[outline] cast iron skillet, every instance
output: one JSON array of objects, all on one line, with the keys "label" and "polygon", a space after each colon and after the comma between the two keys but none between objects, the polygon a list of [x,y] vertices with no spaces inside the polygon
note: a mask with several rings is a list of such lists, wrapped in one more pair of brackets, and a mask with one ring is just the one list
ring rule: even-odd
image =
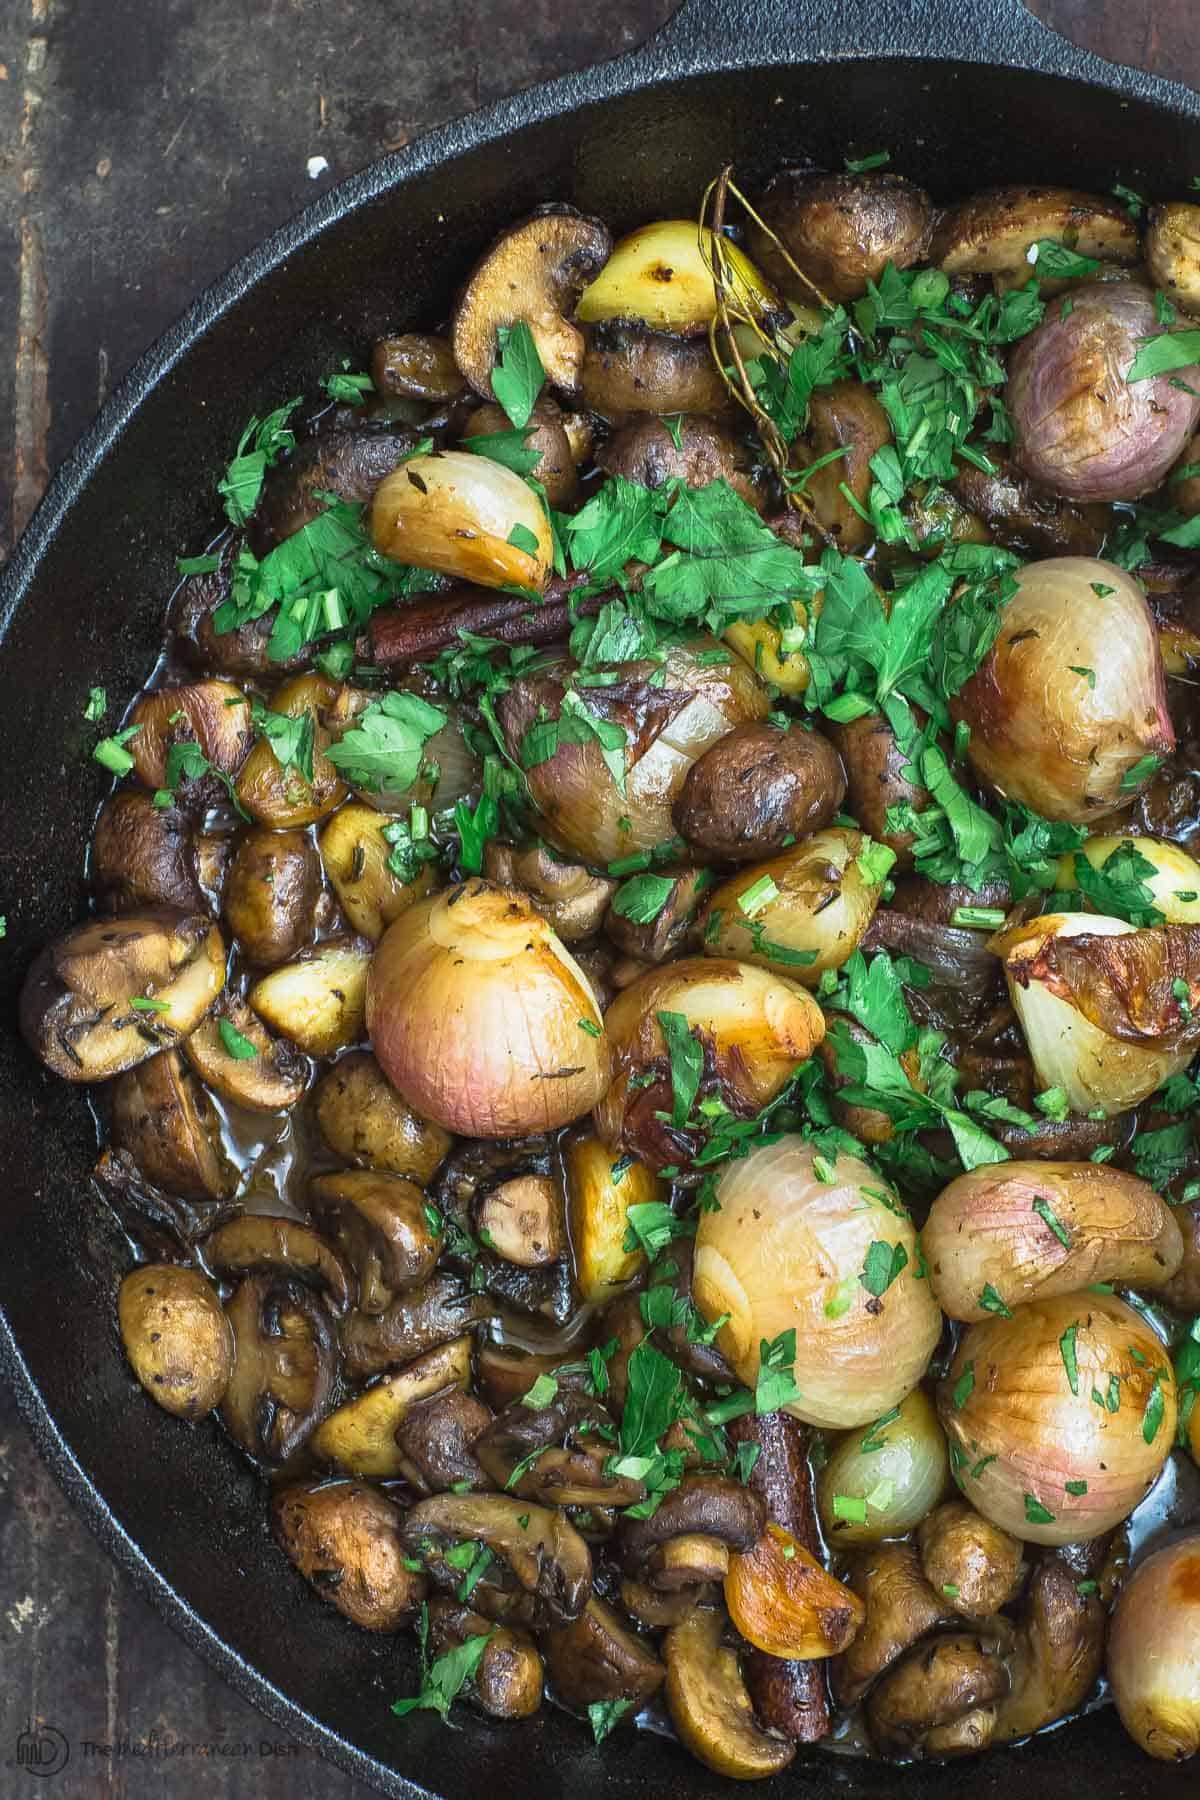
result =
[{"label": "cast iron skillet", "polygon": [[[80,855],[105,779],[87,757],[95,731],[80,719],[89,684],[100,682],[124,706],[152,662],[177,551],[196,548],[214,521],[213,483],[247,415],[282,402],[383,332],[437,319],[467,264],[500,225],[548,198],[571,201],[622,229],[646,218],[693,210],[706,177],[732,159],[747,187],[788,158],[839,166],[843,155],[892,148],[898,167],[942,196],[996,181],[1055,179],[1106,192],[1115,178],[1140,191],[1176,193],[1200,170],[1200,95],[1086,55],[1045,30],[1013,0],[690,0],[650,46],[603,67],[522,94],[433,133],[332,191],[219,281],[138,365],[55,479],[0,583],[0,908],[9,920],[0,975],[0,1118],[5,1226],[0,1263],[0,1364],[52,1469],[105,1544],[186,1638],[269,1716],[390,1796],[475,1800],[485,1770],[490,1800],[589,1792],[614,1800],[680,1795],[702,1800],[732,1791],[665,1740],[624,1733],[596,1752],[580,1727],[548,1708],[532,1724],[504,1729],[465,1714],[456,1732],[422,1712],[401,1725],[388,1702],[411,1687],[411,1645],[357,1631],[314,1597],[268,1540],[262,1491],[232,1446],[210,1427],[187,1428],[149,1404],[126,1370],[115,1331],[113,1296],[126,1261],[121,1239],[87,1186],[95,1135],[83,1097],[44,1073],[15,1036],[15,994],[33,951],[84,910]],[[866,1800],[933,1800],[968,1782],[977,1800],[994,1800],[1018,1782],[1032,1800],[1070,1790],[1096,1800],[1180,1800],[1195,1793],[1196,1766],[1167,1767],[1141,1759],[1108,1711],[1082,1724],[952,1770],[801,1758],[770,1792],[826,1792],[836,1783]]]}]

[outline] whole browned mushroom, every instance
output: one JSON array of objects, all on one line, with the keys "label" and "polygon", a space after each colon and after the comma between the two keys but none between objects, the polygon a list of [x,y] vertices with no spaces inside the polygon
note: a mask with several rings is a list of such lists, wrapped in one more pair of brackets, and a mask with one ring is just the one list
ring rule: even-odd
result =
[{"label": "whole browned mushroom", "polygon": [[532,1638],[522,1630],[498,1624],[471,1609],[447,1599],[437,1598],[429,1605],[429,1639],[432,1656],[442,1656],[473,1637],[486,1636],[488,1640],[468,1685],[467,1694],[486,1714],[501,1719],[530,1718],[541,1706],[544,1677],[542,1657]]},{"label": "whole browned mushroom", "polygon": [[383,1313],[397,1294],[418,1287],[432,1271],[442,1245],[438,1222],[421,1189],[406,1178],[375,1170],[345,1170],[314,1177],[308,1185],[310,1211],[323,1223],[358,1276],[360,1309],[367,1313]]},{"label": "whole browned mushroom", "polygon": [[321,497],[332,493],[345,502],[359,505],[369,500],[379,483],[413,452],[425,434],[420,431],[357,419],[351,428],[325,430],[299,443],[290,456],[267,471],[250,536],[261,552],[293,535],[325,512],[329,503]]},{"label": "whole browned mushroom", "polygon": [[748,504],[760,510],[765,499],[754,476],[753,459],[744,444],[718,419],[706,415],[684,414],[669,424],[656,415],[637,416],[616,430],[596,455],[596,466],[609,475],[618,475],[635,485],[654,490],[675,479],[692,488],[704,488],[719,479],[724,481]]},{"label": "whole browned mushroom", "polygon": [[406,1177],[420,1185],[428,1182],[452,1145],[448,1132],[413,1112],[388,1083],[372,1053],[364,1050],[345,1055],[320,1079],[314,1091],[315,1116],[321,1134],[329,1148],[350,1163]]},{"label": "whole browned mushroom", "polygon": [[666,1669],[651,1648],[609,1604],[594,1594],[581,1614],[567,1626],[542,1634],[541,1645],[554,1695],[563,1704],[580,1712],[594,1704],[622,1700],[641,1707],[665,1681]]},{"label": "whole browned mushroom", "polygon": [[138,780],[154,791],[167,788],[168,762],[172,748],[180,744],[196,744],[209,768],[194,776],[183,773],[175,784],[179,804],[199,811],[227,799],[227,790],[220,777],[234,778],[246,759],[253,742],[250,705],[239,688],[221,679],[208,679],[185,685],[156,689],[138,701],[128,723],[137,729],[128,746]]},{"label": "whole browned mushroom", "polygon": [[435,1585],[457,1592],[463,1581],[463,1568],[445,1557],[465,1544],[477,1544],[490,1555],[472,1594],[473,1605],[488,1617],[541,1629],[567,1623],[582,1612],[592,1592],[592,1559],[586,1543],[562,1512],[499,1494],[442,1494],[417,1503],[406,1516],[403,1538],[409,1555],[422,1561]]},{"label": "whole browned mushroom", "polygon": [[872,838],[892,849],[897,859],[897,870],[912,868],[913,833],[888,830],[887,813],[892,806],[907,805],[920,814],[934,804],[928,790],[913,778],[907,753],[899,749],[890,723],[880,714],[868,713],[849,723],[832,725],[830,734],[844,764],[847,787],[847,808]]},{"label": "whole browned mushroom", "polygon": [[983,1620],[1002,1610],[1020,1591],[1025,1571],[1022,1544],[961,1501],[952,1499],[928,1514],[917,1531],[923,1573],[932,1588],[946,1600],[952,1610],[968,1618]]},{"label": "whole browned mushroom", "polygon": [[928,194],[900,176],[886,172],[811,175],[784,169],[767,184],[758,207],[762,217],[809,282],[801,281],[766,231],[752,223],[747,242],[755,262],[784,293],[811,304],[813,284],[832,300],[850,300],[866,293],[868,281],[877,282],[888,262],[903,270],[922,258],[929,244],[932,210]]},{"label": "whole browned mushroom", "polygon": [[890,420],[874,394],[861,381],[845,380],[814,389],[809,404],[809,424],[805,439],[798,439],[793,449],[793,462],[804,469],[839,451],[843,454],[810,473],[805,490],[816,519],[842,551],[862,550],[875,536],[875,527],[863,516],[875,479],[870,463],[878,452],[893,441]]},{"label": "whole browned mushroom", "polygon": [[704,414],[728,417],[734,408],[705,339],[677,337],[636,325],[614,324],[589,327],[580,381],[584,406],[617,424],[642,415]]},{"label": "whole browned mushroom", "polygon": [[221,1404],[221,1418],[233,1438],[252,1459],[274,1466],[286,1462],[311,1435],[329,1406],[337,1377],[339,1360],[332,1322],[316,1294],[288,1277],[255,1274],[242,1281],[225,1308],[237,1342],[233,1376]]},{"label": "whole browned mushroom", "polygon": [[1200,1310],[1200,1200],[1194,1200],[1175,1209],[1174,1216],[1182,1234],[1184,1250],[1180,1267],[1162,1292],[1163,1300],[1178,1311],[1194,1313]]},{"label": "whole browned mushroom", "polygon": [[45,948],[30,966],[20,1000],[20,1024],[28,1043],[53,1072],[70,1081],[102,1081],[178,1044],[196,1026],[220,993],[225,981],[225,947],[219,931],[206,915],[160,908],[118,918],[88,920]]},{"label": "whole browned mushroom", "polygon": [[445,337],[422,333],[406,333],[381,339],[374,347],[371,359],[371,374],[376,388],[380,393],[433,403],[455,399],[466,391],[467,382],[455,362],[451,345]]},{"label": "whole browned mushroom", "polygon": [[465,282],[453,314],[452,343],[455,362],[474,390],[489,400],[495,397],[490,378],[500,350],[499,332],[522,321],[528,326],[549,384],[570,397],[577,393],[583,356],[583,336],[567,315],[584,286],[597,274],[611,251],[611,236],[603,224],[568,207],[548,207],[507,228],[484,254]]},{"label": "whole browned mushroom", "polygon": [[353,1623],[375,1632],[394,1632],[412,1620],[428,1589],[423,1576],[407,1567],[400,1534],[403,1512],[377,1490],[359,1481],[336,1480],[298,1484],[278,1491],[270,1504],[272,1528],[276,1541],[317,1593]]},{"label": "whole browned mushroom", "polygon": [[234,1338],[215,1287],[197,1270],[166,1264],[136,1267],[122,1282],[118,1297],[118,1318],[123,1346],[140,1383],[163,1410],[188,1419],[199,1418],[221,1402],[230,1381],[234,1362]]},{"label": "whole browned mushroom", "polygon": [[170,906],[192,914],[204,911],[205,901],[196,872],[194,827],[188,814],[173,804],[159,808],[150,792],[131,787],[115,793],[101,809],[92,837],[89,856],[89,878],[101,912],[128,913],[144,907]]},{"label": "whole browned mushroom", "polygon": [[321,887],[320,861],[310,837],[299,830],[272,831],[261,827],[244,831],[227,872],[222,899],[222,916],[247,960],[259,966],[273,966],[291,959],[314,935],[316,906]]},{"label": "whole browned mushroom", "polygon": [[130,1153],[148,1181],[188,1198],[227,1198],[236,1191],[238,1172],[222,1151],[217,1118],[207,1093],[176,1051],[164,1051],[118,1076],[112,1091],[112,1143]]},{"label": "whole browned mushroom", "polygon": [[866,1716],[873,1743],[885,1755],[937,1758],[977,1752],[990,1742],[995,1730],[997,1707],[1009,1690],[1009,1674],[1001,1654],[1003,1635],[958,1633],[933,1638],[909,1651],[880,1678],[867,1697]]},{"label": "whole browned mushroom", "polygon": [[839,811],[846,793],[846,777],[837,751],[823,735],[796,727],[788,730],[762,720],[737,726],[701,755],[689,770],[673,809],[674,825],[689,842],[724,860],[754,862],[786,848],[790,841],[825,827]]},{"label": "whole browned mushroom", "polygon": [[[543,485],[549,505],[561,510],[569,508],[578,491],[578,472],[560,408],[550,395],[543,395],[535,405],[524,432],[524,448],[539,459],[527,472]],[[486,453],[486,444],[477,446],[470,440],[513,430],[509,418],[500,406],[490,403],[474,409],[466,420],[463,435],[465,446]]]}]

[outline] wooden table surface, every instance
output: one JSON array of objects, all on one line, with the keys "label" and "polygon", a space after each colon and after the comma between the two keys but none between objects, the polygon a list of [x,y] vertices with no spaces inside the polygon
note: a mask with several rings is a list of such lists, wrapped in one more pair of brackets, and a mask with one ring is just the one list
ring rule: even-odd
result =
[{"label": "wooden table surface", "polygon": [[[0,452],[0,558],[28,518],[46,481],[127,367],[207,282],[332,180],[343,177],[436,122],[640,42],[673,10],[673,0],[610,0],[602,7],[564,6],[555,0],[87,0],[0,0],[0,315],[8,341],[0,360],[0,421],[13,421]],[[367,1790],[271,1727],[174,1635],[102,1554],[42,1466],[6,1392],[0,1392],[0,1798],[43,1792],[92,1800],[187,1794],[189,1800],[365,1800]],[[1200,10],[1194,0],[1032,0],[1044,20],[1098,52],[1200,85]],[[31,1716],[55,1724],[72,1747],[64,1773],[41,1781],[16,1766],[17,1738]],[[194,1748],[168,1759],[152,1750],[173,1743]],[[87,1745],[125,1745],[125,1755],[107,1756]]]}]

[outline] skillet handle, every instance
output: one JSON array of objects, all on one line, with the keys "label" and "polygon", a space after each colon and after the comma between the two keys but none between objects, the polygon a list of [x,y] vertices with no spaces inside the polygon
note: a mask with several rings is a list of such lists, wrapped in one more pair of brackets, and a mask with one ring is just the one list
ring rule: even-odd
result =
[{"label": "skillet handle", "polygon": [[992,63],[1093,80],[1112,66],[1051,30],[1020,0],[686,0],[644,48],[654,59],[662,55],[675,66],[713,65],[714,61],[773,63],[902,57]]}]

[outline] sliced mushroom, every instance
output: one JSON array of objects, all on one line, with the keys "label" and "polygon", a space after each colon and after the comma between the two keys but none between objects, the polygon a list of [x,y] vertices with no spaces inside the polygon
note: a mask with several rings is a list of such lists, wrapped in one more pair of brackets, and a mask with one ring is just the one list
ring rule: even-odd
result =
[{"label": "sliced mushroom", "polygon": [[[211,1011],[184,1041],[183,1052],[203,1081],[222,1098],[258,1115],[284,1113],[297,1103],[307,1088],[310,1070],[307,1058],[285,1039],[275,1039],[242,998],[226,990]],[[222,1035],[222,1020],[231,1036]]]},{"label": "sliced mushroom", "polygon": [[469,1608],[444,1599],[435,1599],[429,1606],[430,1649],[434,1657],[444,1654],[475,1636],[487,1636],[488,1641],[469,1683],[469,1695],[484,1712],[499,1719],[530,1718],[540,1707],[543,1694],[544,1673],[542,1657],[532,1638],[524,1631],[497,1624]]},{"label": "sliced mushroom", "polygon": [[500,1412],[527,1394],[540,1375],[554,1373],[559,1385],[575,1391],[582,1390],[584,1378],[560,1373],[562,1352],[532,1352],[518,1345],[487,1340],[480,1343],[477,1361],[477,1385],[490,1405]]},{"label": "sliced mushroom", "polygon": [[528,1173],[511,1177],[475,1200],[475,1222],[479,1240],[505,1260],[526,1268],[537,1268],[559,1261],[565,1250],[564,1202],[559,1182],[549,1174]]},{"label": "sliced mushroom", "polygon": [[456,1591],[462,1583],[463,1569],[445,1558],[461,1545],[475,1543],[490,1553],[488,1563],[472,1593],[473,1605],[487,1616],[540,1629],[568,1623],[582,1612],[592,1592],[592,1560],[587,1544],[561,1512],[498,1494],[476,1495],[442,1494],[416,1504],[407,1516],[403,1535],[409,1554],[422,1560],[435,1585]]},{"label": "sliced mushroom", "polygon": [[1028,250],[1041,240],[1049,239],[1063,244],[1080,255],[1125,264],[1137,263],[1139,255],[1138,231],[1124,204],[1116,199],[1053,186],[1011,186],[979,193],[951,208],[940,221],[929,249],[930,262],[948,274],[991,274],[1006,286],[1022,285],[1038,273],[1036,262],[1029,262]]},{"label": "sliced mushroom", "polygon": [[104,1149],[92,1171],[92,1181],[103,1200],[110,1207],[128,1236],[155,1260],[190,1259],[200,1238],[236,1211],[234,1203],[227,1200],[187,1200],[159,1188],[145,1179],[131,1156],[125,1151]]},{"label": "sliced mushroom", "polygon": [[321,883],[319,859],[309,836],[297,830],[272,831],[259,827],[243,832],[227,873],[222,898],[222,915],[248,961],[260,966],[274,966],[289,960],[312,938]]},{"label": "sliced mushroom", "polygon": [[462,289],[453,317],[452,343],[455,362],[472,387],[487,399],[495,398],[490,378],[500,350],[499,331],[522,321],[528,325],[549,383],[564,394],[573,395],[578,391],[583,349],[582,333],[565,316],[582,290],[608,259],[613,240],[601,222],[564,207],[546,209],[506,229],[477,263]]},{"label": "sliced mushroom", "polygon": [[321,862],[351,926],[374,944],[378,942],[389,924],[416,901],[431,891],[434,884],[433,866],[424,864],[413,879],[404,881],[388,866],[393,847],[383,835],[390,819],[369,805],[353,801],[339,808],[321,831],[319,841]]},{"label": "sliced mushroom", "polygon": [[126,914],[147,907],[170,906],[192,914],[204,911],[205,901],[196,873],[194,825],[186,812],[174,805],[158,807],[151,793],[131,787],[115,793],[104,805],[97,820],[89,851],[89,877],[100,911]]},{"label": "sliced mushroom", "polygon": [[[524,448],[539,457],[528,473],[543,486],[549,505],[561,510],[569,508],[578,491],[578,471],[560,408],[550,396],[544,394],[535,405],[524,432]],[[512,431],[511,423],[503,408],[493,403],[476,408],[465,422],[463,437],[465,447],[473,449],[472,439]],[[486,444],[479,449],[486,453]]]},{"label": "sliced mushroom", "polygon": [[204,1258],[214,1272],[224,1277],[238,1277],[249,1272],[287,1275],[320,1289],[339,1313],[353,1303],[355,1291],[353,1277],[343,1261],[315,1231],[291,1218],[249,1213],[217,1228],[203,1243]]},{"label": "sliced mushroom", "polygon": [[414,1405],[450,1387],[468,1388],[470,1376],[470,1337],[464,1336],[436,1347],[341,1405],[325,1419],[313,1437],[311,1446],[314,1456],[351,1474],[385,1480],[403,1472],[403,1460],[396,1442],[396,1431]]},{"label": "sliced mushroom", "polygon": [[686,1474],[677,1488],[669,1492],[653,1514],[644,1519],[624,1517],[620,1528],[619,1545],[622,1568],[634,1575],[646,1569],[656,1551],[677,1536],[696,1534],[717,1539],[733,1551],[745,1553],[753,1549],[762,1534],[767,1512],[760,1498],[752,1490],[726,1476],[710,1474]]},{"label": "sliced mushroom", "polygon": [[863,516],[875,478],[870,464],[879,451],[892,442],[891,422],[877,398],[862,381],[844,380],[814,389],[809,404],[809,424],[806,438],[797,440],[792,460],[803,469],[839,451],[844,454],[809,474],[805,490],[816,518],[840,549],[848,552],[865,548],[875,536],[875,527]]},{"label": "sliced mushroom", "polygon": [[490,1311],[483,1296],[470,1292],[456,1275],[441,1272],[415,1291],[401,1295],[380,1315],[352,1312],[342,1323],[341,1336],[347,1374],[360,1380],[410,1362],[441,1345],[459,1337]]},{"label": "sliced mushroom", "polygon": [[740,725],[718,740],[692,765],[672,810],[676,827],[687,840],[723,860],[756,861],[785,849],[792,840],[826,827],[840,809],[846,794],[846,777],[838,752],[822,734],[795,727],[785,730],[761,720]]},{"label": "sliced mushroom", "polygon": [[998,1704],[1009,1690],[1009,1675],[995,1639],[960,1633],[931,1639],[909,1651],[881,1677],[866,1700],[866,1715],[872,1740],[881,1754],[935,1758],[975,1752],[987,1746],[994,1732]]},{"label": "sliced mushroom", "polygon": [[358,1481],[336,1480],[296,1485],[277,1492],[271,1503],[272,1531],[278,1544],[317,1593],[356,1625],[377,1632],[394,1632],[412,1620],[428,1589],[423,1576],[407,1568],[401,1539],[402,1511],[377,1490]]},{"label": "sliced mushroom", "polygon": [[734,408],[705,338],[686,339],[632,325],[617,324],[589,327],[581,375],[583,405],[616,424],[641,415],[707,414],[727,418]]},{"label": "sliced mushroom", "polygon": [[666,1188],[642,1162],[618,1157],[591,1131],[571,1135],[560,1145],[567,1193],[567,1220],[576,1286],[583,1301],[601,1304],[633,1277],[646,1260],[640,1246],[626,1249],[629,1207],[663,1199]]},{"label": "sliced mushroom", "polygon": [[466,391],[467,384],[455,361],[450,341],[443,336],[421,333],[406,333],[383,338],[375,344],[371,359],[371,372],[375,387],[380,393],[406,397],[430,403],[453,400]]},{"label": "sliced mushroom", "polygon": [[314,1091],[315,1116],[322,1136],[329,1148],[349,1162],[407,1177],[420,1185],[428,1182],[450,1148],[452,1140],[442,1128],[416,1115],[388,1083],[371,1052],[358,1050],[340,1059],[319,1081]]},{"label": "sliced mushroom", "polygon": [[769,1734],[758,1725],[739,1668],[736,1651],[721,1642],[725,1620],[722,1610],[698,1608],[668,1632],[664,1645],[667,1674],[665,1692],[671,1720],[682,1742],[704,1765],[720,1775],[741,1780],[759,1779],[781,1772],[795,1757],[795,1745]]},{"label": "sliced mushroom", "polygon": [[903,1653],[951,1613],[947,1601],[933,1590],[922,1573],[916,1544],[906,1541],[888,1542],[851,1560],[846,1581],[866,1606],[866,1618],[853,1643],[832,1664],[833,1687],[838,1703],[847,1708],[855,1704],[874,1680]]},{"label": "sliced mushroom", "polygon": [[183,1418],[198,1419],[222,1401],[234,1369],[234,1339],[215,1288],[199,1271],[167,1264],[139,1266],[124,1278],[118,1294],[118,1320],[124,1350],[141,1385],[164,1410]]},{"label": "sliced mushroom", "polygon": [[269,1027],[315,1058],[330,1055],[364,1036],[366,979],[373,948],[367,939],[349,934],[330,938],[301,952],[296,958],[260,978],[249,991],[248,1002]]},{"label": "sliced mushroom", "polygon": [[384,1312],[397,1294],[419,1286],[432,1271],[441,1247],[441,1236],[431,1227],[430,1210],[422,1190],[406,1178],[375,1170],[345,1170],[313,1177],[308,1188],[310,1210],[327,1229],[358,1277],[360,1309],[367,1314]]},{"label": "sliced mushroom", "polygon": [[475,1395],[454,1388],[412,1408],[396,1429],[397,1444],[415,1468],[428,1492],[459,1491],[463,1485],[475,1490],[487,1490],[492,1484],[475,1453],[475,1445],[492,1423],[492,1413]]},{"label": "sliced mushroom", "polygon": [[593,1594],[580,1616],[564,1627],[544,1634],[541,1643],[555,1697],[564,1705],[581,1712],[593,1704],[624,1700],[640,1707],[659,1689],[666,1677],[666,1669],[650,1647],[620,1617],[613,1607]]},{"label": "sliced mushroom", "polygon": [[148,1181],[187,1198],[228,1198],[235,1192],[239,1173],[221,1150],[218,1122],[208,1095],[176,1051],[164,1051],[118,1076],[112,1091],[112,1142],[132,1156]]},{"label": "sliced mushroom", "polygon": [[811,175],[784,169],[768,183],[758,207],[762,217],[809,282],[802,282],[766,232],[752,223],[748,233],[749,248],[757,263],[781,291],[802,301],[813,301],[813,285],[833,300],[850,300],[866,293],[868,281],[877,282],[888,262],[903,270],[924,257],[928,245],[932,211],[928,195],[902,177],[886,172]]},{"label": "sliced mushroom", "polygon": [[252,1275],[243,1280],[225,1307],[237,1343],[234,1372],[220,1407],[222,1420],[234,1439],[251,1458],[274,1466],[286,1462],[308,1439],[327,1410],[338,1374],[339,1358],[331,1321],[318,1297],[297,1281],[277,1275]]},{"label": "sliced mushroom", "polygon": [[716,1589],[692,1584],[672,1591],[658,1589],[636,1578],[624,1577],[619,1585],[622,1604],[633,1619],[650,1630],[666,1629],[680,1623],[700,1604],[713,1605],[716,1599]]},{"label": "sliced mushroom", "polygon": [[44,949],[29,968],[20,1001],[20,1023],[27,1042],[53,1072],[70,1081],[101,1081],[130,1068],[185,1038],[209,1009],[225,983],[225,948],[219,931],[203,913],[187,914],[161,908],[113,919],[87,920]]},{"label": "sliced mushroom", "polygon": [[659,908],[652,918],[645,918],[646,908],[637,907],[632,911],[619,911],[611,904],[603,922],[606,934],[621,951],[645,965],[661,963],[675,953],[696,948],[699,942],[698,919],[705,895],[715,882],[711,870],[690,869],[661,879],[665,885],[660,904],[656,893],[650,902]]},{"label": "sliced mushroom", "polygon": [[[996,1743],[1024,1738],[1077,1711],[1095,1686],[1103,1665],[1107,1606],[1096,1582],[1081,1578],[1062,1553],[1046,1553],[1031,1577],[1009,1665],[1012,1691],[1001,1701],[994,1736]],[[1094,1559],[1087,1573],[1098,1572],[1103,1557]]]},{"label": "sliced mushroom", "polygon": [[609,475],[618,475],[638,486],[655,490],[676,479],[689,488],[702,488],[722,479],[748,504],[760,510],[765,499],[754,474],[753,458],[742,442],[720,420],[704,415],[686,414],[668,424],[660,417],[650,415],[635,417],[615,431],[596,456],[596,466]]},{"label": "sliced mushroom", "polygon": [[983,1620],[1000,1611],[1019,1593],[1025,1573],[1022,1544],[961,1501],[949,1501],[928,1514],[917,1530],[923,1571],[930,1586],[948,1602],[952,1610],[968,1618]]},{"label": "sliced mushroom", "polygon": [[267,470],[251,534],[259,550],[287,539],[322,515],[328,508],[327,494],[355,505],[368,502],[379,483],[405,460],[422,440],[422,432],[358,419],[350,428],[326,430],[298,444],[289,457]]},{"label": "sliced mushroom", "polygon": [[536,910],[548,919],[563,942],[572,945],[592,935],[599,927],[618,882],[595,874],[584,866],[560,860],[539,844],[523,851],[490,840],[484,849],[484,874],[489,880],[506,887],[514,887],[524,892]]},{"label": "sliced mushroom", "polygon": [[645,1498],[645,1484],[630,1477],[607,1475],[604,1467],[613,1455],[614,1432],[611,1418],[601,1405],[566,1389],[555,1394],[546,1405],[532,1406],[519,1399],[501,1412],[473,1447],[481,1464],[498,1487],[521,1497],[560,1506],[631,1505]]},{"label": "sliced mushroom", "polygon": [[983,520],[995,542],[1028,557],[1099,556],[1112,518],[1107,505],[1074,503],[1043,488],[1024,473],[1004,448],[990,444],[986,446],[993,473],[963,460],[950,486],[956,498]]},{"label": "sliced mushroom", "polygon": [[171,748],[180,744],[196,744],[210,768],[219,774],[184,775],[172,785],[179,794],[179,804],[202,810],[227,798],[227,791],[219,776],[231,778],[239,773],[253,742],[250,706],[241,690],[228,682],[214,679],[157,689],[141,698],[128,721],[137,730],[128,747],[138,779],[149,789],[166,789]]}]

